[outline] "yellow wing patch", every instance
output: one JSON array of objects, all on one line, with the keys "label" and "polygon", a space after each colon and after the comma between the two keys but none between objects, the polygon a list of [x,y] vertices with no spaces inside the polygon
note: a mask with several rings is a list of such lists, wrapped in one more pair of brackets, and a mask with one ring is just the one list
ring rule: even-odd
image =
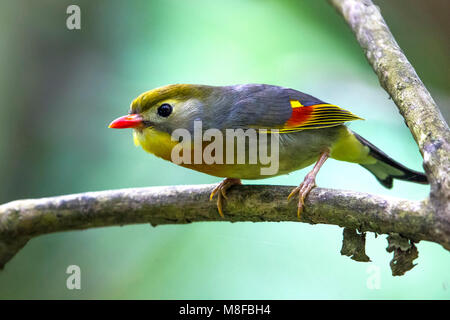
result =
[{"label": "yellow wing patch", "polygon": [[296,100],[291,100],[290,102],[291,106],[294,110],[294,108],[304,107],[302,103],[301,105],[301,102]]}]

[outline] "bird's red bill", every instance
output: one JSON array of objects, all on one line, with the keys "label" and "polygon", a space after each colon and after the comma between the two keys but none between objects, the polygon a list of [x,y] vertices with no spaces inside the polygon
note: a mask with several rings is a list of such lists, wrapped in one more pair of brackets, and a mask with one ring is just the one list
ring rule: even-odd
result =
[{"label": "bird's red bill", "polygon": [[130,128],[134,128],[138,127],[143,124],[142,123],[142,119],[143,120],[140,115],[136,114],[130,114],[132,115],[127,115],[116,119],[110,123],[109,128],[120,129]]}]

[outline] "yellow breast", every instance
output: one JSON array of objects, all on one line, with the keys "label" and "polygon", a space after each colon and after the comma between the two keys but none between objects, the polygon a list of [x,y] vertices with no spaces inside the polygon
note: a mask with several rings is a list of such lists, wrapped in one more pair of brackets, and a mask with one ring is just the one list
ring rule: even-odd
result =
[{"label": "yellow breast", "polygon": [[[172,149],[180,142],[171,140],[171,136],[167,133],[155,130],[150,128],[145,128],[147,129],[139,131],[134,129],[133,134],[134,142],[136,146],[141,146],[144,150],[157,156],[165,160],[173,162],[172,159]],[[181,166],[211,175],[219,177],[237,177],[242,176],[242,171],[247,171],[246,168],[255,166],[228,164],[197,164],[190,162],[192,163],[182,163]],[[192,148],[189,150],[185,150],[191,153],[191,159],[194,159],[194,149]],[[201,145],[203,150],[205,145]],[[256,171],[255,167],[251,171]]]},{"label": "yellow breast", "polygon": [[159,131],[149,128],[141,131],[134,130],[133,133],[134,142],[136,146],[140,146],[146,151],[164,159],[171,162],[171,156],[172,148],[179,143],[176,141],[172,141],[171,136],[167,133]]}]

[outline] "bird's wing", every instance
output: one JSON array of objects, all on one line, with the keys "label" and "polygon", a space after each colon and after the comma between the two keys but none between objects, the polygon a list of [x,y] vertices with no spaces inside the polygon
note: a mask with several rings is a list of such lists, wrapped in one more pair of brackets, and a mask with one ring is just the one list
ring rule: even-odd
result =
[{"label": "bird's wing", "polygon": [[336,126],[348,121],[363,119],[335,105],[326,103],[314,97],[295,90],[275,86],[265,85],[247,85],[239,87],[240,94],[236,96],[237,100],[231,113],[228,114],[227,119],[228,124],[233,127],[245,127],[273,129],[277,129],[281,132],[292,132],[310,129],[317,129]]},{"label": "bird's wing", "polygon": [[317,129],[336,126],[348,121],[363,119],[350,112],[335,105],[323,103],[307,105],[303,105],[300,100],[290,100],[292,111],[291,117],[288,119],[280,129],[280,132],[291,132],[309,129]]}]

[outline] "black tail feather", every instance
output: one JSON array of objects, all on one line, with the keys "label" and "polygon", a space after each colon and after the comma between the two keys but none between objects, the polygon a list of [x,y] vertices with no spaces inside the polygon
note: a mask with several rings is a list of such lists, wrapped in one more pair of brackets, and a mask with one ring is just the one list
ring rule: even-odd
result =
[{"label": "black tail feather", "polygon": [[423,184],[427,184],[429,183],[426,175],[420,172],[415,171],[408,168],[391,158],[378,148],[368,141],[357,134],[353,133],[360,143],[366,146],[370,149],[370,156],[378,160],[375,164],[362,164],[362,166],[371,172],[383,186],[390,189],[393,185],[393,179],[401,180]]}]

